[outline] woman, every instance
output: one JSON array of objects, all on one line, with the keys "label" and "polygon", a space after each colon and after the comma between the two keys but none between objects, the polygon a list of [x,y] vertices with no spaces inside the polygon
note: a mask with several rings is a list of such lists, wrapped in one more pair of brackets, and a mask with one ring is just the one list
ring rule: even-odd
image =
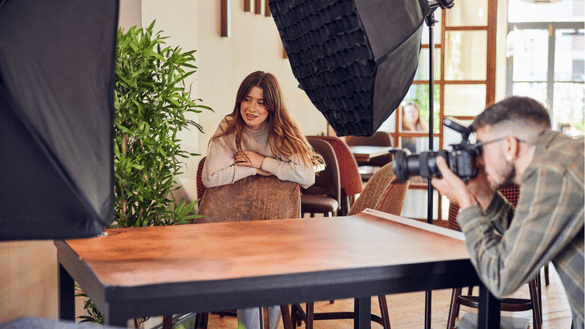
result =
[{"label": "woman", "polygon": [[[408,102],[401,107],[402,111],[402,132],[428,132],[428,127],[421,119],[418,105],[414,102]],[[402,137],[402,147],[407,149],[413,154],[417,154],[416,139],[418,138],[412,137]]]},{"label": "woman", "polygon": [[[239,87],[233,112],[223,119],[214,135],[210,140],[208,154],[203,168],[202,181],[207,188],[231,184],[239,180],[253,175],[274,176],[283,181],[295,182],[306,188],[313,184],[315,179],[314,165],[318,164],[323,160],[318,154],[314,153],[298,127],[288,114],[278,82],[272,74],[258,71],[252,73],[245,78]],[[238,328],[259,329],[259,312],[257,307],[252,309],[238,310]],[[270,328],[277,329],[280,315],[278,307],[274,306],[270,308]]]},{"label": "woman", "polygon": [[272,74],[258,71],[250,74],[242,82],[237,93],[235,106],[233,111],[223,119],[214,135],[210,140],[208,154],[203,170],[202,181],[207,188],[224,185],[231,184],[240,179],[253,175],[274,175],[280,179],[299,183],[304,189],[314,183],[314,172],[313,165],[320,163],[320,157],[314,153],[298,127],[289,115],[283,101],[282,93],[277,80]]}]

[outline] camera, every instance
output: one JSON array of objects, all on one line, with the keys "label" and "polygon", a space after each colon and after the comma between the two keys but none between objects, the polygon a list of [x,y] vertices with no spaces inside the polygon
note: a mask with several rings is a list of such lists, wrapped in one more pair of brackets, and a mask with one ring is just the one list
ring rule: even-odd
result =
[{"label": "camera", "polygon": [[469,180],[477,175],[477,169],[475,166],[475,159],[481,152],[481,148],[476,144],[471,144],[467,141],[472,130],[448,118],[444,118],[443,123],[446,126],[462,134],[462,142],[458,144],[451,144],[452,151],[442,150],[436,152],[430,151],[421,153],[417,155],[409,155],[409,151],[400,150],[396,151],[396,158],[393,164],[393,170],[400,182],[404,182],[411,176],[415,176],[419,175],[428,179],[432,177],[441,177],[441,173],[437,166],[436,160],[437,156],[443,156],[452,171],[459,177],[464,180]]}]

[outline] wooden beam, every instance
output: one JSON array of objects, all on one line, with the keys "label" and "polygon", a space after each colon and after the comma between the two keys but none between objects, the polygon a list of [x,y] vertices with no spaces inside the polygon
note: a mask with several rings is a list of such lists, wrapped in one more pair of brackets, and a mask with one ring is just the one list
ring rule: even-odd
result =
[{"label": "wooden beam", "polygon": [[230,37],[231,33],[231,19],[230,8],[231,0],[221,0],[221,29],[220,33],[221,37]]}]

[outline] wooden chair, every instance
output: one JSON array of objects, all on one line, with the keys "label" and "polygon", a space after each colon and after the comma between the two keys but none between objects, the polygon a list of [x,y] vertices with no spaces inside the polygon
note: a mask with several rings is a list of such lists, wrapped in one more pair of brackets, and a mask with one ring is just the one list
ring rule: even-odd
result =
[{"label": "wooden chair", "polygon": [[202,181],[202,176],[203,168],[206,158],[207,157],[203,157],[198,164],[197,173],[196,178],[197,176],[197,198],[201,200],[202,199],[205,192],[206,188]]},{"label": "wooden chair", "polygon": [[[206,216],[196,220],[196,223],[277,219],[298,218],[300,213],[300,187],[298,183],[280,180],[274,176],[252,176],[239,180],[232,184],[210,188],[205,188],[202,182],[202,171],[205,160],[204,157],[199,164],[197,174],[197,192],[200,202],[198,214]],[[283,322],[285,329],[291,328],[290,308],[286,305],[282,305],[281,309]],[[207,328],[208,318],[208,313],[198,313],[196,319],[196,328]],[[221,316],[224,312],[219,312]]]},{"label": "wooden chair", "polygon": [[[376,173],[371,178],[354,204],[349,211],[348,216],[359,213],[365,209],[369,208],[386,212],[397,215],[401,215],[409,184],[408,182],[399,183],[392,169],[392,162],[384,166]],[[292,310],[293,329],[297,323],[303,321],[306,325],[306,329],[313,329],[313,320],[350,319],[355,318],[355,312],[340,312],[318,313],[314,313],[314,303],[309,301],[306,305],[306,311],[303,311],[300,305],[293,305]],[[381,316],[371,314],[372,321],[380,324],[386,329],[390,329],[390,323],[386,298],[384,295],[378,296]]]},{"label": "wooden chair", "polygon": [[[379,131],[370,137],[358,136],[349,136],[346,143],[350,146],[368,145],[371,146],[393,146],[393,140],[387,132]],[[388,163],[394,160],[394,155],[390,153],[388,154],[372,158],[368,161],[362,162],[357,162],[359,167],[363,166],[382,167]],[[367,182],[372,176],[372,173],[361,173],[362,180]]]},{"label": "wooden chair", "polygon": [[[501,299],[501,311],[507,311],[511,312],[532,310],[533,316],[533,323],[532,328],[536,329],[540,329],[543,323],[542,314],[542,302],[540,273],[537,273],[535,277],[528,282],[530,295],[530,299],[508,298]],[[473,287],[469,287],[468,294],[462,294],[462,288],[457,288],[453,289],[448,319],[447,325],[447,329],[453,329],[455,325],[455,321],[459,314],[460,309],[460,305],[476,308],[479,308],[479,297],[472,295],[473,291]],[[519,186],[516,185],[499,190],[502,194],[513,206],[517,205],[519,194]],[[459,211],[459,207],[451,203],[449,207],[448,226],[449,228],[460,231],[460,227],[456,221],[456,217]]]},{"label": "wooden chair", "polygon": [[319,139],[324,140],[331,145],[335,153],[339,167],[341,190],[341,206],[338,215],[343,216],[347,215],[355,197],[357,195],[362,192],[362,181],[358,169],[357,163],[350,151],[347,144],[340,138],[333,136],[307,136],[307,139]]},{"label": "wooden chair", "polygon": [[331,145],[326,141],[319,139],[308,139],[308,141],[316,152],[322,156],[325,162],[325,169],[317,173],[315,179],[315,184],[302,191],[301,200],[301,214],[309,213],[313,218],[316,213],[321,213],[330,216],[336,216],[341,202],[340,174],[338,162],[334,151]]}]

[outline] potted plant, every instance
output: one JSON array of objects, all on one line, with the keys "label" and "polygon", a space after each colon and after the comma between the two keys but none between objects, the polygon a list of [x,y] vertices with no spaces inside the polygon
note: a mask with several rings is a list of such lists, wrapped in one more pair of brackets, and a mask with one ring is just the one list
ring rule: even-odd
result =
[{"label": "potted plant", "polygon": [[[203,109],[212,110],[190,99],[190,92],[185,85],[185,79],[196,72],[194,50],[183,52],[181,48],[167,46],[160,31],[154,34],[154,22],[146,28],[131,27],[126,33],[120,28],[117,36],[115,92],[114,97],[114,110],[115,219],[110,228],[138,227],[183,224],[194,218],[195,207],[198,200],[188,203],[184,199],[176,200],[170,195],[177,185],[175,177],[181,173],[181,163],[179,159],[199,155],[181,150],[178,132],[193,126],[202,132],[202,126],[184,116],[189,112],[200,113]],[[103,322],[103,317],[90,299],[83,305],[89,314],[80,317],[82,322]],[[80,291],[78,296],[85,296],[84,292]]]}]

